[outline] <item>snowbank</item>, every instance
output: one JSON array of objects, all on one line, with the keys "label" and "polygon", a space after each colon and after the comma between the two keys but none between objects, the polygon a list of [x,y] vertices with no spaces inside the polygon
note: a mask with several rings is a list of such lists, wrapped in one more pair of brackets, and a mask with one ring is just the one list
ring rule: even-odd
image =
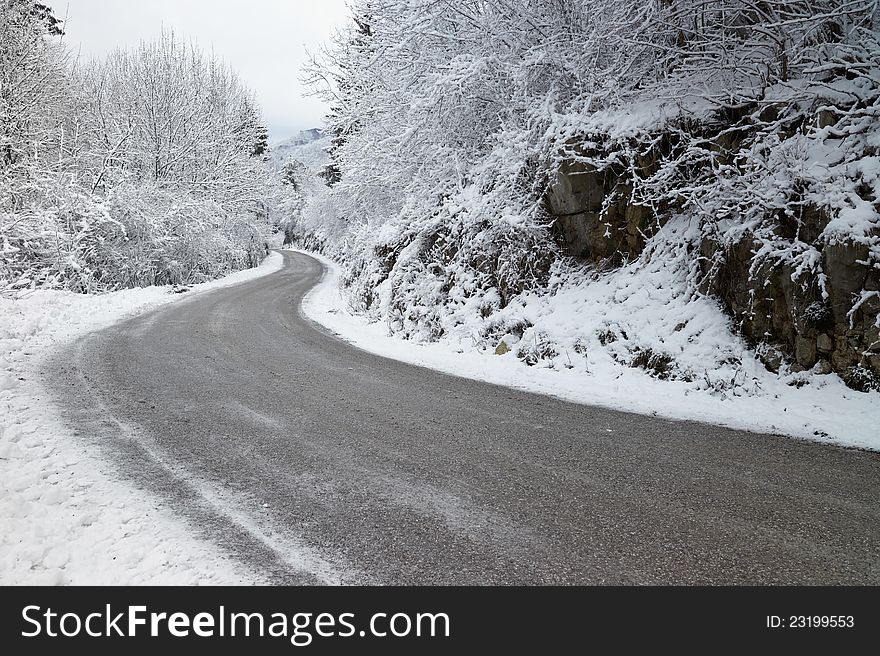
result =
[{"label": "snowbank", "polygon": [[[306,251],[327,267],[324,279],[303,299],[304,314],[358,347],[376,354],[460,376],[553,396],[575,402],[676,419],[692,420],[740,429],[791,436],[840,445],[880,450],[880,392],[861,393],[847,388],[837,376],[820,376],[809,373],[778,375],[768,372],[729,328],[729,319],[707,298],[689,299],[675,291],[682,288],[669,279],[666,286],[646,285],[646,276],[656,280],[656,271],[633,272],[623,269],[600,285],[585,285],[564,289],[556,295],[525,299],[526,317],[552,332],[551,344],[564,343],[566,331],[571,336],[590,332],[583,327],[597,321],[625,320],[646,349],[651,347],[661,352],[674,348],[694,369],[704,357],[708,377],[691,380],[660,380],[614,358],[615,343],[587,345],[580,353],[573,349],[548,360],[551,366],[527,366],[517,355],[518,340],[528,346],[535,335],[509,336],[511,351],[499,356],[472,337],[466,324],[455,334],[433,343],[413,342],[390,336],[385,325],[351,313],[340,289],[341,270],[337,264],[320,255]],[[742,377],[732,384],[715,385],[726,374]],[[718,358],[737,358],[727,369],[717,367]],[[666,329],[669,322],[683,327]]]},{"label": "snowbank", "polygon": [[192,295],[250,280],[280,270],[283,259],[274,252],[257,268],[238,272],[221,279],[195,286],[187,293],[175,294],[167,287],[132,289],[97,296],[45,290],[22,292],[16,299],[0,298],[0,584],[223,584],[252,582],[250,575],[241,571],[220,550],[200,541],[154,497],[118,479],[107,462],[63,427],[36,375],[43,357],[79,337],[131,316]]}]

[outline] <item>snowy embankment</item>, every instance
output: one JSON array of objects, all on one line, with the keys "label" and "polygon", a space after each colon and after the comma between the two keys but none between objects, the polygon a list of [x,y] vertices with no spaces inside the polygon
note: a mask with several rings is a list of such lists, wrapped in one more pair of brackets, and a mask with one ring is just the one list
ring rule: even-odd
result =
[{"label": "snowy embankment", "polygon": [[219,550],[199,540],[154,497],[121,480],[114,473],[113,466],[64,427],[37,379],[42,359],[81,336],[134,315],[199,293],[236,284],[277,271],[282,265],[282,257],[274,252],[258,268],[238,272],[219,280],[194,286],[186,293],[174,294],[168,286],[131,289],[97,296],[55,291],[22,291],[16,299],[0,298],[0,461],[0,584],[225,584],[252,581]]},{"label": "snowy embankment", "polygon": [[[815,440],[824,443],[880,450],[880,392],[861,393],[847,388],[836,375],[822,376],[808,372],[779,375],[768,372],[730,328],[729,320],[711,299],[686,297],[671,280],[658,287],[658,270],[631,268],[609,277],[599,284],[563,286],[558,293],[526,299],[515,311],[549,333],[553,344],[565,343],[566,337],[601,332],[587,328],[608,325],[620,332],[622,324],[648,348],[660,346],[664,352],[674,346],[694,369],[702,359],[709,370],[695,380],[661,380],[615,359],[615,343],[590,343],[559,354],[548,365],[529,366],[516,356],[521,347],[541,346],[533,328],[519,338],[509,334],[511,351],[499,355],[473,338],[465,322],[457,332],[432,343],[416,342],[390,336],[385,325],[351,313],[340,288],[341,270],[336,263],[318,254],[299,250],[319,260],[328,268],[323,281],[302,301],[304,314],[358,347],[373,353],[452,374],[553,396],[569,401],[676,419],[697,421],[735,428]],[[715,369],[720,354],[730,354],[730,366]]]}]

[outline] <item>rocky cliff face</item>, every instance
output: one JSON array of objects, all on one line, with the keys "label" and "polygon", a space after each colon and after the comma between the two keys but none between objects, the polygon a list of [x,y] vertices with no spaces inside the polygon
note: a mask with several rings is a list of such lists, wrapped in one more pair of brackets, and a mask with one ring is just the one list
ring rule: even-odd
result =
[{"label": "rocky cliff face", "polygon": [[[723,245],[706,238],[702,241],[700,264],[704,274],[702,291],[713,294],[721,300],[768,368],[776,372],[785,361],[796,371],[814,369],[819,373],[837,373],[850,387],[864,391],[875,386],[880,377],[880,329],[876,326],[880,303],[878,271],[867,266],[868,246],[850,242],[823,245],[817,239],[812,245],[820,247],[822,275],[799,272],[786,262],[755,258],[758,247],[751,234],[747,234],[737,243]],[[821,220],[821,212],[815,211],[813,215]]]},{"label": "rocky cliff face", "polygon": [[[800,270],[783,258],[762,254],[757,235],[747,230],[734,242],[705,235],[695,252],[701,274],[698,289],[719,299],[766,366],[774,372],[784,365],[795,371],[813,370],[822,374],[837,373],[852,388],[864,391],[880,386],[880,329],[877,324],[880,310],[880,271],[870,266],[869,249],[864,243],[821,239],[830,218],[825,210],[807,205],[797,219],[784,215],[766,217],[774,238],[793,247],[808,245],[819,253],[819,266],[812,270]],[[646,242],[664,224],[664,214],[633,202],[632,189],[624,177],[610,170],[600,171],[579,162],[566,162],[560,167],[545,196],[546,209],[554,220],[552,232],[565,253],[600,267],[615,266],[641,255]]]},{"label": "rocky cliff face", "polygon": [[644,248],[645,242],[661,225],[653,209],[632,203],[632,188],[613,170],[598,171],[581,162],[563,162],[546,195],[546,203],[549,213],[554,219],[553,229],[558,242],[569,255],[601,265],[615,265],[638,256]]}]

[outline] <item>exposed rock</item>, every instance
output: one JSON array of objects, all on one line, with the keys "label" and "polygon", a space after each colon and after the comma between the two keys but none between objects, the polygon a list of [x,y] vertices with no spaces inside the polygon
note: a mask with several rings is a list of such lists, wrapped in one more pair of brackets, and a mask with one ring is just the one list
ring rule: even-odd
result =
[{"label": "exposed rock", "polygon": [[[865,263],[868,259],[868,247],[861,244],[833,243],[822,247],[821,243],[814,244],[821,254],[821,269],[816,273],[795,271],[788,262],[767,258],[761,262],[755,260],[759,245],[752,235],[746,234],[737,243],[722,245],[705,238],[700,246],[701,267],[704,275],[701,291],[718,296],[733,315],[747,340],[759,347],[759,357],[770,371],[778,371],[781,360],[776,348],[794,359],[792,370],[809,369],[821,358],[823,370],[829,367],[858,389],[864,387],[863,376],[850,373],[852,367],[880,378],[880,358],[880,330],[875,326],[880,303],[863,302],[858,310],[852,312],[855,301],[866,288],[876,285],[874,274]],[[804,212],[818,222],[809,228],[814,233],[823,225],[820,212]],[[827,298],[823,296],[819,273],[823,274]],[[772,342],[774,347],[760,346]]]},{"label": "exposed rock", "polygon": [[841,372],[854,364],[857,360],[856,356],[847,346],[834,350],[831,355],[831,362],[835,370],[836,371]]},{"label": "exposed rock", "polygon": [[568,162],[561,166],[545,197],[547,211],[554,219],[554,231],[557,241],[567,254],[593,262],[617,264],[636,257],[642,252],[647,238],[654,234],[661,224],[651,208],[633,203],[632,187],[611,169],[598,171],[580,162]]},{"label": "exposed rock", "polygon": [[819,128],[822,128],[833,125],[838,121],[838,115],[833,111],[825,109],[818,112],[818,118],[817,122]]},{"label": "exposed rock", "polygon": [[719,297],[737,320],[745,336],[754,344],[770,340],[787,346],[788,353],[794,353],[796,336],[813,337],[826,326],[829,314],[822,297],[818,282],[803,275],[794,280],[794,272],[789,264],[768,259],[758,263],[753,262],[758,246],[748,234],[738,242],[722,247],[709,240],[704,240],[701,246],[701,263],[705,276],[701,290]]},{"label": "exposed rock", "polygon": [[816,361],[816,341],[815,339],[798,335],[795,340],[795,353],[796,361],[802,366],[807,368],[811,367]]},{"label": "exposed rock", "polygon": [[880,313],[880,292],[874,291],[874,293],[867,295],[862,302],[860,306],[860,311],[867,314],[874,315]]},{"label": "exposed rock", "polygon": [[823,269],[827,276],[831,310],[835,324],[841,325],[849,322],[847,315],[852,307],[854,295],[858,295],[863,288],[867,278],[868,268],[863,263],[868,259],[868,246],[864,244],[840,243],[826,245],[823,251]]},{"label": "exposed rock", "polygon": [[547,198],[551,210],[554,215],[573,215],[588,212],[597,213],[601,211],[605,196],[605,188],[604,175],[582,163],[574,162],[564,162],[557,173],[556,181],[550,187]]},{"label": "exposed rock", "polygon": [[756,352],[759,359],[770,372],[777,373],[785,360],[784,353],[778,348],[765,343],[758,345]]},{"label": "exposed rock", "polygon": [[832,365],[825,359],[821,359],[816,364],[813,369],[814,372],[821,375],[827,375],[833,373]]},{"label": "exposed rock", "polygon": [[864,352],[870,356],[880,355],[880,326],[876,324],[877,314],[872,317],[875,323],[871,323],[870,320],[864,323],[865,327],[863,345],[864,343]]},{"label": "exposed rock", "polygon": [[[880,293],[866,296],[864,292],[880,291],[880,271],[871,268],[868,242],[836,240],[824,235],[831,218],[828,209],[805,203],[799,212],[767,215],[761,238],[747,231],[734,243],[704,237],[697,255],[703,275],[699,290],[720,298],[749,343],[758,348],[758,356],[769,370],[777,372],[784,361],[796,372],[815,368],[823,374],[829,369],[860,390],[871,375],[880,381],[880,328],[876,326],[880,305]],[[572,160],[562,165],[545,196],[547,212],[554,218],[554,236],[567,254],[599,264],[617,265],[642,253],[646,240],[658,230],[670,208],[653,209],[635,203],[628,168],[620,166],[599,170]],[[656,168],[656,158],[647,155],[634,163],[648,174]],[[719,136],[720,140],[741,138],[736,131]],[[805,254],[799,264],[790,256],[794,253]],[[722,152],[736,144],[716,143]],[[769,255],[764,247],[769,241],[775,244]]]},{"label": "exposed rock", "polygon": [[495,350],[495,355],[503,355],[511,351],[510,347],[507,344],[504,340],[500,341]]},{"label": "exposed rock", "polygon": [[831,218],[825,209],[812,205],[805,205],[800,213],[791,216],[783,212],[777,217],[779,224],[779,234],[785,238],[811,244],[815,244],[828,224]]}]

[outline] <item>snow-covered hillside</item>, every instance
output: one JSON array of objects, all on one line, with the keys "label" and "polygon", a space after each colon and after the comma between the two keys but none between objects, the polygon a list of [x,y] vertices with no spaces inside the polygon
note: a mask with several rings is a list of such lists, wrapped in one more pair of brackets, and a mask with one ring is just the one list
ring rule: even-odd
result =
[{"label": "snow-covered hillside", "polygon": [[341,261],[348,305],[399,337],[518,360],[524,367],[591,374],[603,370],[608,384],[631,372],[701,396],[775,398],[778,384],[831,400],[841,381],[876,405],[880,388],[880,121],[880,29],[876,2],[868,0],[637,2],[633,0],[586,0],[473,7],[466,15],[451,16],[446,4],[421,0],[403,5],[389,1],[353,3],[357,21],[338,41],[322,75],[335,78],[332,159],[341,176],[329,190],[320,189],[287,233]]},{"label": "snow-covered hillside", "polygon": [[314,172],[318,172],[329,163],[327,151],[330,145],[330,137],[317,128],[302,131],[292,137],[274,144],[270,148],[271,159],[276,169],[280,170],[287,161],[291,159],[296,160],[304,164]]}]

